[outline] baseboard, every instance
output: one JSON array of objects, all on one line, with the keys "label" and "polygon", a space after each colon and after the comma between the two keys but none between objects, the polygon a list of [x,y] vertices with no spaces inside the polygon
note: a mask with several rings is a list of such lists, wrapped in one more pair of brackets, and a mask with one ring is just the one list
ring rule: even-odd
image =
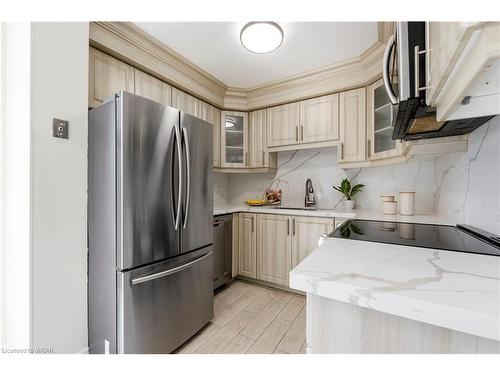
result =
[{"label": "baseboard", "polygon": [[242,275],[238,275],[232,280],[241,280],[250,283],[256,284],[281,290],[305,296],[307,294],[303,292],[295,289],[294,289],[281,285],[265,281],[247,277]]},{"label": "baseboard", "polygon": [[74,353],[75,354],[89,354],[89,347],[87,347],[89,346],[85,347]]}]

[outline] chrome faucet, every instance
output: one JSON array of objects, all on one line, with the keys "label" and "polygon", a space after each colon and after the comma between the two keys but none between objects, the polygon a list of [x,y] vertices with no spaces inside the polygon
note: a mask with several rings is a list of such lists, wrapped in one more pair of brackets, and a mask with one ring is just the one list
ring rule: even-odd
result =
[{"label": "chrome faucet", "polygon": [[317,202],[316,200],[316,196],[313,188],[311,179],[307,179],[306,183],[305,192],[305,207],[308,207],[315,206]]}]

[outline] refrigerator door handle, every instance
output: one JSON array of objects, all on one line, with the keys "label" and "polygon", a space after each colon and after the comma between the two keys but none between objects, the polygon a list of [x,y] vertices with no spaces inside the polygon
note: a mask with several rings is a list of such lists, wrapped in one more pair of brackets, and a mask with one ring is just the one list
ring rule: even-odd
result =
[{"label": "refrigerator door handle", "polygon": [[183,140],[185,144],[186,164],[187,169],[186,174],[186,202],[184,219],[183,224],[183,229],[186,229],[187,221],[189,212],[190,200],[190,183],[191,167],[189,146],[189,139],[187,130],[184,126],[182,130],[183,134]]},{"label": "refrigerator door handle", "polygon": [[[177,146],[178,167],[179,171],[178,195],[177,210],[177,216],[175,217],[174,228],[177,231],[179,227],[181,215],[181,206],[182,200],[181,202],[182,190],[182,159],[181,140],[180,133],[177,125],[174,125],[175,131],[175,138]],[[172,172],[173,174],[173,169]]]},{"label": "refrigerator door handle", "polygon": [[149,281],[168,276],[182,271],[192,266],[208,257],[212,255],[212,250],[210,252],[190,262],[180,266],[149,275],[136,278],[131,280],[131,285],[135,285]]}]

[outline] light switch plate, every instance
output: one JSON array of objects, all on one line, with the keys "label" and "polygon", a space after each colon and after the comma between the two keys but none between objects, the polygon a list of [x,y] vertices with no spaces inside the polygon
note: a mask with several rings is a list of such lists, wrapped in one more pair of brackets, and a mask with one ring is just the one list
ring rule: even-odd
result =
[{"label": "light switch plate", "polygon": [[68,139],[69,135],[69,122],[64,120],[54,118],[53,121],[53,137],[59,138]]}]

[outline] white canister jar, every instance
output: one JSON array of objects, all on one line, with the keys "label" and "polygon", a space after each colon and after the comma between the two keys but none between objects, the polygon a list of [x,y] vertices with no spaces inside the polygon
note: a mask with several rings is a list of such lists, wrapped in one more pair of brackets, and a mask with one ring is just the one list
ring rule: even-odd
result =
[{"label": "white canister jar", "polygon": [[387,202],[382,202],[382,206],[383,214],[386,215],[396,215],[397,213],[397,202],[395,201],[385,201]]},{"label": "white canister jar", "polygon": [[415,192],[400,192],[399,195],[399,204],[400,214],[403,215],[414,215],[415,211]]}]

